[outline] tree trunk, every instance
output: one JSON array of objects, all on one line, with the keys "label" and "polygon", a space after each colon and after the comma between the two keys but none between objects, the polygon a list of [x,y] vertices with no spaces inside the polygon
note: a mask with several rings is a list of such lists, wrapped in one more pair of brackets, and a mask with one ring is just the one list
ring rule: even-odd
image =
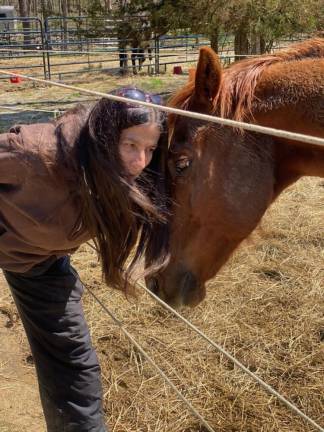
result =
[{"label": "tree trunk", "polygon": [[260,54],[262,54],[266,53],[267,49],[267,47],[265,39],[261,36],[260,39]]},{"label": "tree trunk", "polygon": [[[31,29],[31,25],[29,21],[23,20],[22,22],[23,32],[23,36],[25,48],[28,48],[31,44],[31,37],[29,33]],[[21,17],[28,17],[29,6],[28,1],[29,0],[19,0],[19,12]]]},{"label": "tree trunk", "polygon": [[105,13],[111,12],[112,10],[112,0],[106,0],[104,1],[105,5]]},{"label": "tree trunk", "polygon": [[68,30],[68,26],[67,19],[66,19],[68,15],[68,7],[67,0],[62,0],[62,6],[63,24],[63,49],[66,50],[67,48]]},{"label": "tree trunk", "polygon": [[255,34],[256,33],[251,33],[250,38],[250,47],[249,54],[254,54],[252,55],[260,54],[260,39],[259,35]]},{"label": "tree trunk", "polygon": [[41,12],[44,20],[47,16],[47,6],[45,0],[41,0]]},{"label": "tree trunk", "polygon": [[71,0],[67,0],[67,7],[68,13],[73,13],[74,9],[73,8],[73,4]]},{"label": "tree trunk", "polygon": [[[249,44],[247,32],[245,28],[241,27],[235,32],[234,47],[235,55],[238,55],[243,56],[249,54]],[[239,59],[245,58],[243,57],[239,57]]]},{"label": "tree trunk", "polygon": [[28,4],[29,8],[28,7],[29,11],[29,15],[32,16],[37,16],[37,10],[36,1],[34,0],[29,0],[29,6]]},{"label": "tree trunk", "polygon": [[258,55],[263,54],[266,52],[266,43],[263,37],[257,34],[253,33],[251,35],[251,40],[249,53]]},{"label": "tree trunk", "polygon": [[81,0],[78,0],[78,7],[77,5],[78,15],[81,16],[82,14],[82,9]]},{"label": "tree trunk", "polygon": [[46,17],[53,15],[55,15],[55,9],[54,2],[53,0],[49,0],[47,1],[46,12]]},{"label": "tree trunk", "polygon": [[218,39],[219,35],[219,31],[217,27],[214,27],[210,35],[211,44],[211,48],[217,53],[218,53],[219,47],[219,43]]}]

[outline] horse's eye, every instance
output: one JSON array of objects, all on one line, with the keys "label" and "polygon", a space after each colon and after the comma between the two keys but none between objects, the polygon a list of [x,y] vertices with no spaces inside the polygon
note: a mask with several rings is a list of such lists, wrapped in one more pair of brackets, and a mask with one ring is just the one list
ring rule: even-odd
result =
[{"label": "horse's eye", "polygon": [[189,158],[185,157],[182,157],[175,161],[175,169],[177,174],[179,175],[183,173],[183,171],[187,169],[191,165],[191,161]]}]

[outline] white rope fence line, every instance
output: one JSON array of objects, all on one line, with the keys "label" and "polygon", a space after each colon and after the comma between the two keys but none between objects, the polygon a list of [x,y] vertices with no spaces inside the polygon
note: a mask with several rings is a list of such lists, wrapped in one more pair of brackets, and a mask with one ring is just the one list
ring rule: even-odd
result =
[{"label": "white rope fence line", "polygon": [[[273,128],[265,127],[248,123],[240,122],[232,120],[194,112],[186,111],[179,109],[136,100],[136,104],[161,110],[166,112],[184,116],[189,118],[201,120],[222,125],[270,135],[278,137],[319,146],[324,147],[324,139],[313,136],[290,132]],[[18,77],[32,81],[55,86],[76,91],[83,93],[95,95],[115,101],[130,103],[134,103],[134,100],[119,96],[82,88],[77,86],[69,85],[49,80],[31,77],[26,75],[10,72],[0,69],[0,74]]]},{"label": "white rope fence line", "polygon": [[231,361],[239,368],[248,375],[254,380],[265,390],[272,395],[276,397],[285,405],[292,411],[299,416],[312,425],[313,427],[321,432],[324,432],[324,429],[313,420],[305,414],[297,407],[275,390],[275,389],[265,382],[225,350],[218,344],[211,339],[197,327],[161,299],[147,288],[141,283],[137,282],[137,284],[149,294],[153,298],[165,308],[182,321],[190,328],[217,350]]},{"label": "white rope fence line", "polygon": [[[203,332],[169,305],[152,292],[141,283],[137,282],[136,284],[150,295],[154,299],[166,309],[179,319],[192,330],[205,340],[219,352],[236,365],[240,369],[248,375],[261,386],[264,390],[277,398],[290,410],[302,418],[320,432],[324,432],[324,429],[292,403],[278,392],[272,387],[256,375],[218,344],[211,339]],[[87,245],[97,252],[95,246],[87,241]]]},{"label": "white rope fence line", "polygon": [[143,348],[125,328],[123,324],[110,310],[93,292],[80,278],[81,282],[90,294],[101,307],[111,318],[129,340],[145,358],[150,364],[158,373],[170,386],[176,393],[181,400],[186,404],[189,409],[200,421],[206,428],[210,432],[216,432],[212,427],[205,419],[187,399],[183,395],[173,383],[171,380],[155,362]]}]

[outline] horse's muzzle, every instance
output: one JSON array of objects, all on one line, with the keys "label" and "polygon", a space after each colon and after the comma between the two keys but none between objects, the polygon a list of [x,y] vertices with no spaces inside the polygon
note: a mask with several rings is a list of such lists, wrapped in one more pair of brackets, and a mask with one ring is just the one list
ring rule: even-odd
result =
[{"label": "horse's muzzle", "polygon": [[185,306],[189,306],[193,307],[202,301],[205,296],[205,290],[204,285],[199,283],[195,275],[189,271],[180,272],[171,278],[161,276],[149,278],[146,282],[148,289],[171,306],[176,307]]}]

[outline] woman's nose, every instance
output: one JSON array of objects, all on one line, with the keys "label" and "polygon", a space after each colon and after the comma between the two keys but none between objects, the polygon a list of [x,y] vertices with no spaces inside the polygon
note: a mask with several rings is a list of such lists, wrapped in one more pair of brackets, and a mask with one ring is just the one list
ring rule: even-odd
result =
[{"label": "woman's nose", "polygon": [[140,151],[136,156],[134,163],[138,169],[143,170],[146,166],[146,155],[145,151]]}]

